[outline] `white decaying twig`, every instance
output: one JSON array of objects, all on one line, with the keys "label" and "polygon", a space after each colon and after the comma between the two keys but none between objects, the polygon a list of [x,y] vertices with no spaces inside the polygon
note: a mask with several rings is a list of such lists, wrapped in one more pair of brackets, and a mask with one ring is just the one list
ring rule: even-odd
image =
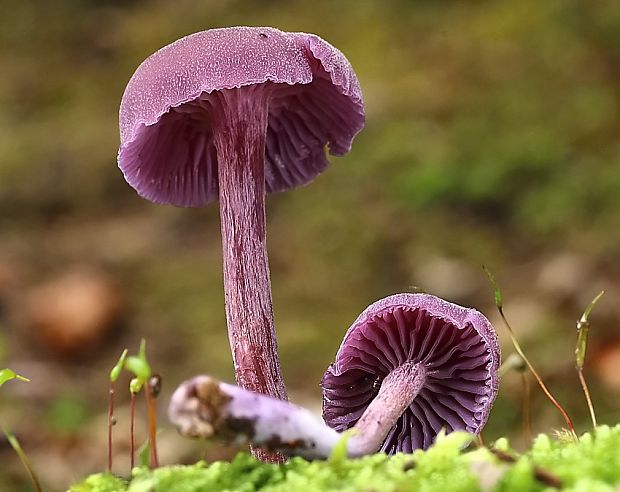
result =
[{"label": "white decaying twig", "polygon": [[[224,383],[204,374],[186,381],[180,385],[173,395],[169,408],[169,418],[183,436],[199,438],[215,438],[237,444],[249,444],[272,451],[278,451],[288,456],[301,456],[308,459],[324,459],[329,457],[335,446],[343,436],[329,427],[308,410],[288,402],[245,390],[237,386]],[[425,377],[424,369],[412,364],[403,366],[386,378],[376,398],[359,420],[347,442],[347,454],[351,457],[360,456],[378,451],[387,434],[408,403],[400,400],[414,398]],[[400,395],[397,399],[392,393]]]}]

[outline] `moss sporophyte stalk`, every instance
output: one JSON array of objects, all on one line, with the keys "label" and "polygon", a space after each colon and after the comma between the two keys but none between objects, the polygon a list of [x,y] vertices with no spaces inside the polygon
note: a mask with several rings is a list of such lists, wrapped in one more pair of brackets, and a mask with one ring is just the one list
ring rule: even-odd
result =
[{"label": "moss sporophyte stalk", "polygon": [[115,384],[124,369],[134,376],[129,382],[130,400],[130,467],[133,468],[135,464],[136,449],[135,440],[135,413],[136,399],[139,392],[144,388],[146,405],[148,435],[147,446],[149,466],[153,468],[158,466],[157,446],[156,440],[157,428],[157,418],[156,399],[161,389],[162,380],[159,375],[153,374],[146,355],[146,340],[142,338],[138,353],[134,356],[127,356],[128,350],[124,349],[117,362],[110,371],[109,380],[108,427],[108,471],[112,470],[112,460],[113,452],[112,431],[115,424],[114,409]]},{"label": "moss sporophyte stalk", "polygon": [[[520,455],[511,449],[507,439],[501,439],[494,444],[495,452],[483,447],[477,448],[470,444],[473,436],[460,432],[438,436],[437,442],[426,451],[418,450],[411,454],[376,454],[357,459],[340,458],[336,460],[308,461],[298,457],[279,465],[261,463],[246,453],[239,454],[232,462],[199,463],[188,466],[173,466],[156,469],[136,468],[129,482],[108,474],[96,474],[70,488],[68,492],[138,492],[153,491],[162,492],[247,491],[276,492],[305,491],[311,492],[336,491],[350,492],[367,491],[396,492],[502,492],[506,491],[535,492],[546,490],[557,490],[577,492],[614,492],[620,480],[620,427],[599,426],[591,432],[582,435],[578,442],[556,439],[543,434],[536,438],[531,449]],[[515,458],[509,462],[496,455],[506,455]]]}]

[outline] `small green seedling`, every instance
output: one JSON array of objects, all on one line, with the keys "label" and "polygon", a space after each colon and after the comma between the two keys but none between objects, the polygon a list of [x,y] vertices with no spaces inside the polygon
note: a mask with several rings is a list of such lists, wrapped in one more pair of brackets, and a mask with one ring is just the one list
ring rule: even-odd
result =
[{"label": "small green seedling", "polygon": [[146,341],[142,339],[138,355],[128,357],[125,362],[125,369],[133,373],[135,377],[130,382],[129,388],[131,395],[130,405],[131,419],[131,466],[134,467],[135,461],[135,435],[134,431],[135,415],[135,406],[136,396],[144,386],[145,390],[147,413],[149,460],[149,465],[152,469],[158,467],[158,462],[156,440],[157,420],[156,405],[155,400],[161,388],[161,377],[157,375],[153,375],[149,364],[146,357]]},{"label": "small green seedling", "polygon": [[597,426],[597,422],[593,405],[590,394],[583,372],[585,361],[590,325],[589,317],[594,307],[603,295],[605,291],[601,291],[590,303],[585,310],[580,318],[577,322],[577,330],[578,334],[575,352],[576,367],[580,383],[586,399],[592,422],[593,428]]},{"label": "small green seedling", "polygon": [[0,387],[7,382],[13,380],[17,380],[25,382],[30,382],[30,379],[27,378],[16,373],[12,370],[8,368],[3,368],[5,369],[0,369]]},{"label": "small green seedling", "polygon": [[517,353],[523,360],[541,388],[547,397],[562,415],[571,434],[574,440],[578,439],[572,421],[567,413],[560,403],[555,398],[545,384],[540,376],[524,353],[515,335],[513,330],[504,313],[503,308],[503,297],[499,285],[494,276],[488,268],[483,265],[482,267],[490,282],[493,288],[496,307],[509,334],[512,343]]},{"label": "small green seedling", "polygon": [[155,374],[148,379],[145,392],[146,395],[147,411],[149,454],[149,467],[154,468],[159,467],[157,452],[156,438],[157,434],[157,412],[156,399],[161,390],[162,384],[162,379],[160,375]]},{"label": "small green seedling", "polygon": [[109,396],[108,419],[108,471],[111,471],[112,467],[112,429],[115,424],[114,411],[114,402],[115,390],[114,386],[122,371],[127,356],[128,350],[124,349],[115,366],[111,369],[109,377],[110,384],[109,385]]},{"label": "small green seedling", "polygon": [[125,369],[134,374],[135,377],[131,379],[129,385],[130,395],[130,442],[131,468],[133,469],[135,465],[135,456],[136,452],[135,441],[135,407],[137,395],[150,376],[151,372],[150,366],[146,358],[146,340],[142,339],[139,350],[138,355],[128,357],[125,362]]},{"label": "small green seedling", "polygon": [[112,383],[116,382],[120,376],[122,370],[125,363],[126,357],[127,357],[128,349],[125,348],[121,354],[115,366],[111,369],[109,378]]},{"label": "small green seedling", "polygon": [[[37,476],[26,454],[23,450],[17,438],[9,430],[2,429],[2,431],[5,435],[9,443],[19,458],[22,464],[27,471],[34,487],[35,491],[42,492],[41,486]],[[30,379],[27,378],[16,373],[12,370],[8,368],[0,369],[0,386],[9,381],[13,380],[17,380],[25,382],[30,382]]]},{"label": "small green seedling", "polygon": [[137,453],[138,459],[138,463],[140,467],[149,467],[150,449],[149,441],[148,439],[138,448]]},{"label": "small green seedling", "polygon": [[136,451],[135,436],[135,408],[138,393],[145,387],[148,429],[148,439],[145,448],[149,455],[148,463],[151,468],[158,468],[158,461],[156,443],[157,421],[156,398],[161,388],[161,376],[153,375],[146,356],[146,341],[142,338],[137,356],[128,356],[127,348],[123,351],[117,362],[111,370],[109,377],[110,382],[109,393],[108,432],[108,470],[111,471],[112,465],[112,428],[116,422],[114,416],[114,406],[115,384],[124,369],[134,376],[129,382],[130,400],[130,441],[131,469],[135,466]]},{"label": "small green seedling", "polygon": [[130,356],[126,358],[124,368],[135,375],[135,378],[131,380],[133,382],[130,386],[130,391],[137,393],[142,389],[142,387],[147,381],[151,374],[151,369],[146,358],[146,340],[142,338],[139,351],[137,356]]}]

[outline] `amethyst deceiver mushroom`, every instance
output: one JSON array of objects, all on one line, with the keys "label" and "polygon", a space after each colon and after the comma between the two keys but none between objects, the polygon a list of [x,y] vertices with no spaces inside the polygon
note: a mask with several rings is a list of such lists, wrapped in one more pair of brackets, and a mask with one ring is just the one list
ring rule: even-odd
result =
[{"label": "amethyst deceiver mushroom", "polygon": [[499,378],[500,349],[495,330],[487,319],[476,310],[462,307],[428,294],[398,294],[380,300],[371,305],[360,315],[347,332],[332,364],[323,377],[323,418],[331,428],[341,431],[354,427],[359,431],[349,442],[350,454],[359,455],[381,450],[391,454],[429,447],[440,430],[464,430],[474,434],[479,432],[486,422],[498,390]]},{"label": "amethyst deceiver mushroom", "polygon": [[325,425],[320,418],[305,408],[265,395],[248,391],[236,386],[221,382],[209,375],[199,375],[184,382],[174,391],[168,410],[168,417],[182,435],[194,438],[210,439],[215,438],[238,445],[247,443],[270,452],[279,452],[289,456],[302,456],[308,459],[323,459],[328,458],[341,437],[339,433]]},{"label": "amethyst deceiver mushroom", "polygon": [[354,429],[346,443],[347,456],[358,457],[382,450],[392,454],[397,451],[410,452],[415,449],[429,447],[440,430],[452,431],[460,429],[477,434],[486,421],[498,389],[499,347],[494,329],[485,317],[476,310],[464,308],[430,295],[420,294],[399,294],[378,301],[364,311],[349,330],[332,366],[328,370],[322,382],[324,393],[324,418],[330,428],[307,410],[294,404],[227,384],[205,375],[195,377],[182,383],[172,397],[168,411],[170,420],[182,434],[191,437],[214,438],[239,444],[246,443],[290,456],[302,456],[309,459],[327,459],[343,436],[338,431]]},{"label": "amethyst deceiver mushroom", "polygon": [[224,283],[228,329],[237,382],[244,388],[286,399],[286,392],[278,361],[266,244],[264,193],[284,190],[308,183],[329,165],[324,152],[327,145],[332,155],[343,155],[349,150],[353,139],[363,126],[364,116],[362,97],[357,79],[349,63],[341,52],[314,34],[288,33],[265,27],[235,27],[204,31],[187,36],[157,51],[141,64],[127,85],[120,107],[120,144],[118,163],[127,181],[141,196],[154,202],[184,207],[200,207],[219,199],[224,266]]}]

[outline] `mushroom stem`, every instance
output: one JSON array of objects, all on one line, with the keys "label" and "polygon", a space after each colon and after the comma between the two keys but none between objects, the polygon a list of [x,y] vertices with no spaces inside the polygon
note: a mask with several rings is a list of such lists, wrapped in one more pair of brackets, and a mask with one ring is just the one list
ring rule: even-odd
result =
[{"label": "mushroom stem", "polygon": [[278,358],[276,337],[273,318],[270,278],[266,246],[265,207],[265,144],[268,114],[267,106],[270,92],[269,85],[257,88],[247,87],[213,92],[207,99],[217,114],[212,120],[214,143],[218,159],[218,173],[226,310],[229,337],[235,370],[236,381],[242,388],[286,400],[287,396]]},{"label": "mushroom stem", "polygon": [[427,375],[425,366],[420,363],[406,362],[390,372],[383,381],[377,395],[368,406],[353,428],[357,431],[350,439],[348,443],[348,455],[354,457],[377,452],[386,438],[390,430],[396,423],[406,409],[413,401],[424,385]]},{"label": "mushroom stem", "polygon": [[328,427],[308,410],[287,402],[244,390],[236,386],[220,382],[210,376],[197,376],[179,385],[172,397],[169,409],[169,418],[182,434],[189,437],[214,438],[237,444],[247,443],[272,451],[279,451],[290,456],[302,456],[308,459],[322,459],[327,458],[342,435]]}]

